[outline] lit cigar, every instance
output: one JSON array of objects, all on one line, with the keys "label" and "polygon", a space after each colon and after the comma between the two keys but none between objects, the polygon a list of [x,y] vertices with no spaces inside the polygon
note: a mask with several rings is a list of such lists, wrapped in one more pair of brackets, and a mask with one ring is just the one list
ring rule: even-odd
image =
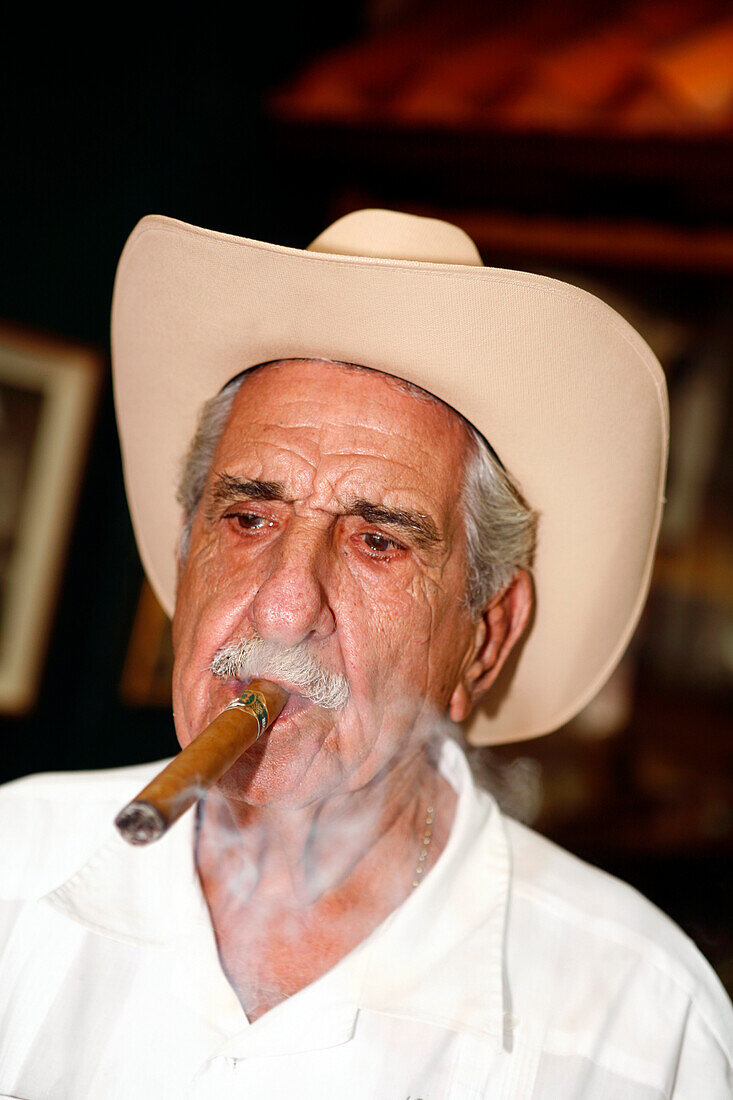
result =
[{"label": "lit cigar", "polygon": [[115,824],[125,840],[134,845],[143,845],[160,838],[176,820],[215,783],[279,716],[288,698],[288,692],[277,684],[264,680],[253,680],[244,692],[236,698],[129,803],[116,817]]}]

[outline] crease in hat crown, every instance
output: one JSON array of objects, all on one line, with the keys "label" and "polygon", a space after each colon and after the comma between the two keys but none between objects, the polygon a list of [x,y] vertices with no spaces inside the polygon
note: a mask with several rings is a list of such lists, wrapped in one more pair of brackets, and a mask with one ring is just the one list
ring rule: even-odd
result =
[{"label": "crease in hat crown", "polygon": [[475,266],[483,266],[478,249],[467,233],[458,227],[439,219],[380,209],[364,209],[347,214],[336,221],[315,238],[308,247],[308,251],[357,257]]}]

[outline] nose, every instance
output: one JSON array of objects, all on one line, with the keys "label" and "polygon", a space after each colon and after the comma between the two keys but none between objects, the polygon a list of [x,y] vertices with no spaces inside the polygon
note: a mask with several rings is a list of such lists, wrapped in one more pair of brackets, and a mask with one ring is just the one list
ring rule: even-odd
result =
[{"label": "nose", "polygon": [[273,550],[273,560],[269,572],[259,587],[250,607],[251,620],[261,638],[285,645],[294,645],[308,638],[319,640],[327,637],[335,630],[335,620],[325,592],[324,581],[328,561],[329,545],[326,532],[320,531],[309,521],[296,518]]}]

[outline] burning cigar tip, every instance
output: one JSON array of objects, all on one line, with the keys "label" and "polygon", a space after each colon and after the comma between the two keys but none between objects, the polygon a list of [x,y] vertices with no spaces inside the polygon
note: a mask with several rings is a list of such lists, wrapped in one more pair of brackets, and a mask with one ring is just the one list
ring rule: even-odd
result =
[{"label": "burning cigar tip", "polygon": [[160,837],[166,829],[166,822],[161,812],[151,803],[143,801],[135,801],[126,806],[115,818],[115,825],[129,843],[136,845],[144,845]]}]

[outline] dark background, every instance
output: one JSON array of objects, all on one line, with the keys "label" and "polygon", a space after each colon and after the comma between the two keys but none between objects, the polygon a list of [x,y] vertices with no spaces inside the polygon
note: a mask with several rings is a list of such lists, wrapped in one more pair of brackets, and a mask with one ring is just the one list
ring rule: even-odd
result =
[{"label": "dark background", "polygon": [[[120,23],[107,28],[27,25],[8,38],[4,61],[0,318],[93,345],[107,354],[110,303],[115,266],[125,240],[140,216],[156,212],[219,230],[303,248],[336,214],[357,205],[384,205],[474,218],[486,262],[529,270],[571,270],[614,287],[646,308],[679,317],[700,331],[730,310],[733,253],[718,264],[694,234],[701,230],[730,242],[733,165],[731,133],[610,140],[605,128],[517,131],[496,127],[398,127],[377,107],[356,119],[299,117],[297,103],[271,108],[273,90],[290,85],[323,52],[350,41],[381,20],[387,26],[386,4],[302,5],[290,2],[245,10],[246,29],[211,16],[193,26]],[[557,807],[571,803],[573,781],[598,794],[591,809],[541,816],[536,826],[585,857],[635,884],[687,929],[733,987],[733,925],[730,683],[699,684],[662,673],[653,646],[641,647],[632,720],[617,741],[580,746],[565,734],[496,754],[497,770],[525,757],[540,765]],[[26,717],[0,719],[3,741],[0,781],[39,770],[110,767],[163,757],[176,748],[170,713],[165,707],[131,707],[120,700],[120,681],[142,579],[125,500],[109,381],[106,377],[38,702]],[[651,603],[645,629],[659,640],[670,634],[668,605]],[[713,510],[730,499],[730,463],[715,470],[710,492]],[[574,236],[596,223],[606,226],[582,258],[573,251]],[[662,231],[660,252],[639,247],[635,225]],[[436,4],[402,4],[415,26]],[[477,4],[453,4],[456,23]],[[615,5],[586,5],[589,19]],[[671,773],[687,800],[682,815]],[[546,244],[548,230],[568,244]],[[674,770],[659,748],[673,748]],[[499,18],[502,6],[479,5]],[[584,4],[569,5],[583,22]],[[415,44],[415,61],[429,65]]]},{"label": "dark background", "polygon": [[[3,169],[1,177],[0,318],[94,344],[108,352],[109,311],[115,268],[125,239],[142,215],[161,213],[204,226],[285,244],[304,245],[322,229],[324,201],[318,179],[294,163],[275,165],[272,137],[262,118],[265,94],[315,50],[353,32],[360,16],[356,8],[335,12],[289,3],[261,6],[244,37],[225,22],[194,27],[122,27],[94,41],[85,27],[78,40],[68,25],[38,37],[28,28],[14,37],[4,60]],[[169,714],[125,709],[119,702],[119,682],[142,575],[124,497],[110,385],[106,380],[39,705],[28,718],[2,720],[4,748],[0,780],[34,771],[109,766],[157,758],[172,752],[175,744]]]}]

